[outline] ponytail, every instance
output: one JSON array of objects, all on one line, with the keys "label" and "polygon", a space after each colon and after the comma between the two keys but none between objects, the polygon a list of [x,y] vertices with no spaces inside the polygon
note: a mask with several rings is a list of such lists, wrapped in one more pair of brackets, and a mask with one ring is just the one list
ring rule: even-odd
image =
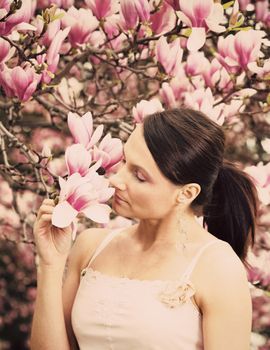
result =
[{"label": "ponytail", "polygon": [[244,261],[247,253],[248,246],[254,243],[255,230],[257,211],[257,195],[255,187],[252,181],[247,174],[237,168],[231,163],[225,162],[221,168],[213,188],[212,197],[210,201],[204,208],[204,224],[210,232],[218,238],[229,243],[237,255]]}]

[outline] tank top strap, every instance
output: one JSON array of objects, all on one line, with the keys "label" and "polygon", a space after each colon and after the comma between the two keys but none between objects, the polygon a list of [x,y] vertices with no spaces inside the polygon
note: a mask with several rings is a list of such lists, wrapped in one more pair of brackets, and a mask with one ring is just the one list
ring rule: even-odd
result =
[{"label": "tank top strap", "polygon": [[90,267],[91,264],[94,260],[101,252],[110,242],[121,230],[122,229],[115,229],[111,231],[110,232],[101,242],[96,249],[93,255],[90,259],[85,269],[84,270]]},{"label": "tank top strap", "polygon": [[181,282],[186,282],[190,277],[200,257],[207,248],[212,245],[220,241],[218,240],[213,240],[203,245],[192,259],[183,275],[182,274]]}]

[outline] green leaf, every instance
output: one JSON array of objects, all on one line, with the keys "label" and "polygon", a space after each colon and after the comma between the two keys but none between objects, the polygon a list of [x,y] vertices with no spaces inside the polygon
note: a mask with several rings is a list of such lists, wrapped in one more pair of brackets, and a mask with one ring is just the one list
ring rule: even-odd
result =
[{"label": "green leaf", "polygon": [[270,92],[267,96],[266,101],[269,106],[270,104]]},{"label": "green leaf", "polygon": [[243,14],[240,14],[239,18],[235,25],[235,27],[239,27],[244,23],[245,17],[244,18]]},{"label": "green leaf", "polygon": [[65,13],[60,13],[58,14],[54,16],[53,15],[52,21],[54,21],[58,19],[62,19],[65,15]]},{"label": "green leaf", "polygon": [[224,4],[223,5],[224,10],[228,9],[230,7],[234,4],[235,1],[230,1]]},{"label": "green leaf", "polygon": [[264,291],[265,295],[269,297],[270,297],[270,291]]},{"label": "green leaf", "polygon": [[188,28],[186,29],[185,29],[183,33],[185,35],[183,36],[189,37],[190,36],[192,32],[192,28]]},{"label": "green leaf", "polygon": [[241,28],[237,27],[233,27],[235,28],[230,27],[229,26],[228,31],[247,31],[251,29],[253,28],[251,27],[239,27]]}]

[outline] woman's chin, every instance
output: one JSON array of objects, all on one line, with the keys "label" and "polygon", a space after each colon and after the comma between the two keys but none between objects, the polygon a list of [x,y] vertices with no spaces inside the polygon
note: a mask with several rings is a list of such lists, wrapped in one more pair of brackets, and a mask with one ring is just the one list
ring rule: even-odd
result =
[{"label": "woman's chin", "polygon": [[115,202],[114,200],[112,203],[112,208],[113,210],[116,214],[126,218],[131,219],[132,217],[132,216],[129,210],[128,210],[124,208],[120,205],[116,203]]}]

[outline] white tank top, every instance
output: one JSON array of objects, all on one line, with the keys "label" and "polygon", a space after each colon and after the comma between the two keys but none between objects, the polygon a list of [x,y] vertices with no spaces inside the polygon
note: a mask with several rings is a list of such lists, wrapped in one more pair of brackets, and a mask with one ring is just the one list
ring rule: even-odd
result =
[{"label": "white tank top", "polygon": [[202,327],[202,320],[200,312],[191,299],[195,292],[190,280],[190,276],[200,256],[207,247],[220,240],[213,240],[202,246],[193,258],[184,273],[179,280],[170,281],[160,280],[142,280],[111,276],[92,269],[90,265],[97,256],[115,236],[120,230],[110,232],[102,242],[90,260],[88,266],[82,270],[80,284],[74,302],[72,310],[72,324],[74,332],[81,350],[203,350]]}]

